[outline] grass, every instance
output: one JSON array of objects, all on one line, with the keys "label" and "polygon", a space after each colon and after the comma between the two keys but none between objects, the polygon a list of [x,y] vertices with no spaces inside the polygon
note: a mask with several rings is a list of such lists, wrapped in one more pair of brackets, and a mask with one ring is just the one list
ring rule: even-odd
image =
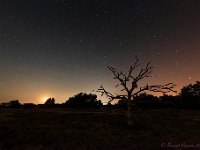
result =
[{"label": "grass", "polygon": [[134,127],[128,127],[126,124],[126,117],[124,112],[119,110],[115,111],[104,110],[100,111],[85,111],[65,109],[53,109],[0,109],[0,149],[12,149],[19,150],[17,149],[38,150],[74,150],[78,149],[83,150],[93,150],[97,149],[102,150],[110,149],[119,150],[130,150],[134,149],[139,150],[162,149],[161,142],[178,144],[185,142],[189,144],[200,144],[200,111],[196,110],[157,109],[153,110],[146,110],[145,113],[138,114],[138,119]]}]

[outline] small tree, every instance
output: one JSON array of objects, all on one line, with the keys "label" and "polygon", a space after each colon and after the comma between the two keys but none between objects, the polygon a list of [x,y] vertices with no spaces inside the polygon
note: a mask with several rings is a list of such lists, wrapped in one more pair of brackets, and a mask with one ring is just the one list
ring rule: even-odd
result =
[{"label": "small tree", "polygon": [[1,103],[2,107],[7,108],[5,107],[9,107],[10,103],[8,102],[5,102]]},{"label": "small tree", "polygon": [[9,107],[13,108],[17,108],[21,107],[22,104],[18,101],[20,100],[11,100],[9,103]]},{"label": "small tree", "polygon": [[136,56],[136,60],[134,64],[130,66],[130,67],[127,74],[122,71],[119,72],[117,69],[109,66],[107,66],[114,76],[114,79],[118,81],[120,83],[116,85],[116,87],[120,86],[121,87],[121,91],[124,91],[124,93],[115,95],[109,92],[101,85],[101,87],[96,91],[99,92],[103,95],[101,96],[105,95],[109,98],[109,102],[113,101],[115,99],[123,99],[126,101],[127,107],[127,121],[128,125],[132,126],[134,122],[134,118],[136,117],[133,112],[133,109],[135,105],[135,99],[138,95],[139,94],[145,91],[159,92],[166,93],[171,92],[169,91],[175,92],[177,92],[172,89],[176,86],[172,83],[168,83],[164,85],[148,85],[141,87],[138,86],[138,82],[146,78],[150,77],[150,75],[152,72],[153,67],[149,64],[151,63],[147,63],[145,67],[142,67],[138,73],[135,73],[137,68],[140,66],[140,63],[138,58]]},{"label": "small tree", "polygon": [[160,103],[159,98],[153,95],[145,93],[143,93],[139,94],[136,98],[135,96],[135,101],[136,105],[137,105],[142,108],[153,108],[158,107]]},{"label": "small tree", "polygon": [[44,104],[47,105],[54,105],[55,103],[55,99],[53,98],[48,98],[45,102]]},{"label": "small tree", "polygon": [[102,106],[102,104],[100,100],[97,100],[97,95],[93,94],[79,93],[77,95],[73,95],[75,96],[68,98],[70,99],[66,101],[66,105],[70,107],[83,108],[96,108]]},{"label": "small tree", "polygon": [[196,83],[194,84],[190,84],[186,86],[184,86],[181,90],[181,91],[180,95],[184,97],[200,97],[200,81],[196,81]]},{"label": "small tree", "polygon": [[167,95],[165,94],[159,97],[159,98],[162,105],[166,107],[172,107],[176,106],[176,107],[180,105],[181,104],[180,97],[181,96],[177,96]]},{"label": "small tree", "polygon": [[181,90],[180,95],[184,104],[187,105],[193,105],[200,104],[200,81],[196,81],[196,83],[187,85],[188,86],[184,86]]}]

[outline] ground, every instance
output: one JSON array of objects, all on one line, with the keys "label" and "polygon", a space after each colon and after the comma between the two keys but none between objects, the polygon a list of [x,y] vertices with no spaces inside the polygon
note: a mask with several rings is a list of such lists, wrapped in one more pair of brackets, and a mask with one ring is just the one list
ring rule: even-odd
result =
[{"label": "ground", "polygon": [[[166,149],[176,149],[171,147],[181,144],[187,146],[188,144],[197,146],[195,148],[189,148],[197,150],[200,143],[200,110],[194,110],[164,109],[146,110],[137,114],[138,119],[133,127],[128,127],[126,124],[126,117],[123,110],[77,110],[60,108],[42,109],[36,108],[34,109],[0,109],[0,149],[12,149],[19,150],[17,149],[34,150],[55,150],[53,149],[62,150],[74,150],[78,149],[83,150],[94,150],[98,149],[103,150],[109,149],[120,150],[129,150],[137,149],[135,150]],[[186,150],[190,149],[185,147]]]}]

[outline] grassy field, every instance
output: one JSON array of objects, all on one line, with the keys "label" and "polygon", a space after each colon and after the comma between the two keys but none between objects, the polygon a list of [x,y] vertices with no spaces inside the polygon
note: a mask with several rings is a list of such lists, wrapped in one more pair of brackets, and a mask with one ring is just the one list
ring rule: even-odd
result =
[{"label": "grassy field", "polygon": [[[17,149],[38,150],[49,150],[53,149],[60,150],[74,150],[78,149],[83,150],[94,150],[99,149],[103,150],[107,149],[122,150],[130,150],[134,149],[138,150],[173,149],[179,149],[173,147],[172,144],[180,144],[185,143],[185,147],[188,144],[200,144],[200,111],[196,110],[182,110],[172,109],[174,110],[165,109],[147,110],[141,113],[138,113],[138,119],[134,127],[128,127],[126,124],[126,119],[125,114],[122,110],[86,111],[63,109],[53,109],[0,109],[0,149],[12,149],[19,150]],[[184,149],[198,149],[198,145],[196,145],[196,148],[181,148]]]}]

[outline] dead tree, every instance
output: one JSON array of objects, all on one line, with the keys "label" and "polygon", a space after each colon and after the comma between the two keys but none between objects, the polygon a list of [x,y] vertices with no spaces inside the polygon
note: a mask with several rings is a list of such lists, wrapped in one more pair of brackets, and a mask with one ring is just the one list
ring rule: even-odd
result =
[{"label": "dead tree", "polygon": [[176,85],[172,83],[168,83],[164,85],[148,85],[140,87],[138,86],[138,82],[146,78],[150,77],[150,75],[152,72],[153,67],[149,64],[151,63],[147,63],[146,66],[141,68],[140,71],[137,72],[136,70],[140,65],[139,59],[136,56],[136,60],[134,64],[130,66],[128,73],[125,73],[122,71],[119,72],[117,69],[109,66],[107,66],[114,76],[114,79],[118,81],[120,83],[116,85],[116,87],[120,86],[121,87],[121,91],[123,91],[123,94],[119,94],[115,95],[109,92],[101,85],[101,87],[96,91],[99,92],[103,95],[101,96],[105,95],[109,98],[109,102],[110,102],[116,99],[124,99],[126,102],[128,108],[127,109],[127,122],[129,126],[132,126],[134,122],[134,117],[136,117],[133,112],[133,106],[135,105],[134,101],[136,96],[141,93],[145,91],[159,92],[166,93],[171,92],[175,92],[177,91],[173,90],[175,86]]}]

